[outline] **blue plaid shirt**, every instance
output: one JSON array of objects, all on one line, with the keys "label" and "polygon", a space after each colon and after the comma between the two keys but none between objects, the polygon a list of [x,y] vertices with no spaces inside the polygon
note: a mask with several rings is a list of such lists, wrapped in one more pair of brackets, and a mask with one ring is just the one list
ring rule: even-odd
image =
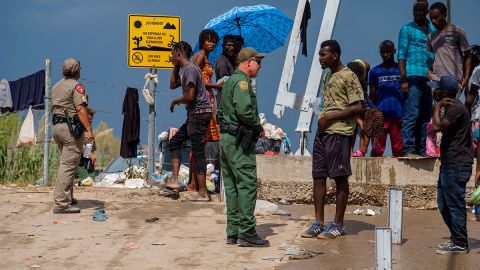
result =
[{"label": "blue plaid shirt", "polygon": [[435,27],[428,21],[428,33],[424,32],[421,27],[414,22],[410,22],[402,27],[399,34],[397,60],[406,60],[406,76],[417,76],[428,77],[428,68],[433,62],[434,54],[426,51],[426,46],[428,34],[436,31]]}]

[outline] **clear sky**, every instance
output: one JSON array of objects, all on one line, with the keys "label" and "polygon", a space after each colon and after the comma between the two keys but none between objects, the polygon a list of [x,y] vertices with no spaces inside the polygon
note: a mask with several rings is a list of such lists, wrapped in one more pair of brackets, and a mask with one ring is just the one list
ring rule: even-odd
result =
[{"label": "clear sky", "polygon": [[[150,14],[180,16],[182,20],[182,39],[194,46],[198,39],[198,35],[209,20],[236,6],[267,4],[278,8],[293,20],[297,4],[296,0],[273,0],[269,1],[251,0],[205,0],[199,1],[173,0],[16,0],[12,1],[1,1],[0,31],[2,38],[0,49],[0,79],[15,80],[44,68],[45,59],[50,58],[52,62],[52,85],[61,78],[61,64],[65,58],[72,57],[79,59],[82,65],[81,81],[85,86],[90,97],[90,106],[100,111],[114,112],[113,114],[98,112],[95,117],[94,126],[103,120],[113,127],[117,136],[121,135],[123,116],[115,113],[121,112],[126,86],[134,87],[142,91],[146,69],[129,68],[127,64],[128,14]],[[338,40],[342,47],[342,61],[346,63],[357,58],[366,59],[373,66],[379,63],[378,44],[385,39],[390,39],[397,43],[398,31],[402,25],[412,20],[412,0],[342,0],[333,38]],[[294,149],[298,149],[298,134],[294,131],[297,125],[299,112],[287,108],[284,118],[278,120],[273,114],[273,108],[288,44],[288,39],[283,46],[265,57],[258,79],[258,97],[259,111],[266,114],[268,121],[283,128],[291,139]],[[312,18],[309,22],[308,35],[308,58],[300,55],[297,62],[291,90],[300,94],[304,92],[326,0],[312,0]],[[174,114],[169,113],[169,105],[173,97],[181,94],[180,88],[173,91],[168,88],[170,70],[159,70],[159,81],[157,99],[157,133],[172,127],[179,127],[185,120],[185,109],[177,107]],[[465,29],[470,44],[480,44],[479,18],[480,0],[452,0],[452,22]],[[147,144],[147,131],[148,107],[139,91],[142,118],[141,143]],[[312,139],[308,148],[312,149]],[[313,132],[317,129],[314,122]]]}]

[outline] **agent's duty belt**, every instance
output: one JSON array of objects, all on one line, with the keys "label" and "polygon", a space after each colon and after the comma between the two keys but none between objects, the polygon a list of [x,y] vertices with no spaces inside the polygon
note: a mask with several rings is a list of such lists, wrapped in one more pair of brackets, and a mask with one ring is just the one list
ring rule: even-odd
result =
[{"label": "agent's duty belt", "polygon": [[67,123],[67,118],[61,116],[53,115],[52,120],[52,124],[54,125],[63,123]]},{"label": "agent's duty belt", "polygon": [[234,136],[236,136],[238,132],[239,128],[237,125],[231,124],[221,124],[220,127],[220,131],[223,133],[228,133]]}]

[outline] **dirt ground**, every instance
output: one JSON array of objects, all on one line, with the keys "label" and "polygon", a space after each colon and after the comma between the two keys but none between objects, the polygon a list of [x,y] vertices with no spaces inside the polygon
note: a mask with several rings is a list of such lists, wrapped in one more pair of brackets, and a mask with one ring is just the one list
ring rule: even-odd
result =
[{"label": "dirt ground", "polygon": [[[358,216],[351,213],[358,207],[349,205],[345,219],[348,236],[333,240],[303,239],[299,235],[309,224],[313,215],[313,205],[282,205],[281,209],[289,210],[293,216],[257,216],[258,233],[270,240],[271,246],[267,248],[247,248],[226,245],[224,205],[219,202],[201,203],[186,202],[181,198],[176,200],[159,196],[159,191],[150,189],[128,190],[86,187],[76,188],[75,195],[82,210],[80,214],[52,215],[52,188],[20,188],[2,186],[0,190],[0,269],[219,269],[375,269],[375,245],[374,228],[387,226],[387,211],[375,216]],[[404,244],[392,248],[394,269],[478,269],[478,260],[480,252],[480,223],[468,221],[470,254],[458,256],[444,256],[435,254],[436,245],[447,240],[448,233],[438,211],[404,209]],[[317,253],[313,258],[292,261],[285,255],[285,249],[292,246]],[[92,221],[92,215],[98,207],[104,208],[109,220],[104,222]],[[327,206],[326,219],[333,218],[334,206]],[[159,217],[158,221],[149,224],[145,219]]]}]

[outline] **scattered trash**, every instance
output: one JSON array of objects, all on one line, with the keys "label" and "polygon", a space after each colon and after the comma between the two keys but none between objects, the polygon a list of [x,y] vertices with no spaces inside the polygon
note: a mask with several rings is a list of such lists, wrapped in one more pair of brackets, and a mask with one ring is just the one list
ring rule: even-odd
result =
[{"label": "scattered trash", "polygon": [[281,261],[283,258],[283,256],[268,255],[264,257],[262,257],[262,260],[275,261]]},{"label": "scattered trash", "polygon": [[272,214],[273,215],[288,216],[291,216],[291,213],[289,211],[281,209],[279,209],[275,210]]},{"label": "scattered trash", "polygon": [[297,255],[289,255],[289,260],[296,260],[309,259],[314,257],[320,254],[324,254],[322,252],[318,252],[312,251],[301,250],[299,254]]},{"label": "scattered trash", "polygon": [[139,178],[135,178],[133,179],[129,179],[125,180],[125,182],[124,187],[127,188],[134,189],[138,189],[143,188],[145,184],[145,180]]},{"label": "scattered trash", "polygon": [[206,180],[206,187],[208,191],[213,192],[215,191],[215,183],[214,185],[213,181],[209,180]]},{"label": "scattered trash", "polygon": [[125,246],[132,249],[137,249],[141,246],[139,244],[132,242],[127,242]]},{"label": "scattered trash", "polygon": [[291,205],[292,203],[286,199],[282,199],[277,203],[284,205]]},{"label": "scattered trash", "polygon": [[35,224],[31,226],[38,227],[43,226],[40,224]]},{"label": "scattered trash", "polygon": [[54,220],[53,219],[52,224],[58,224],[59,222],[59,220]]},{"label": "scattered trash", "polygon": [[375,210],[371,209],[363,210],[359,208],[354,211],[353,212],[354,215],[358,215],[373,216],[378,215],[383,213],[383,209],[381,208],[379,208]]},{"label": "scattered trash", "polygon": [[159,220],[159,218],[157,217],[150,217],[152,218],[148,218],[144,220],[149,223],[153,223]]},{"label": "scattered trash", "polygon": [[84,179],[80,182],[81,187],[82,186],[92,186],[94,183],[93,179],[90,177],[88,177]]},{"label": "scattered trash", "polygon": [[299,255],[300,253],[300,249],[298,247],[294,246],[291,246],[287,248],[285,252],[285,255]]},{"label": "scattered trash", "polygon": [[103,208],[100,208],[94,212],[93,217],[92,216],[93,221],[104,221],[108,219],[108,217],[107,217],[105,212]]},{"label": "scattered trash", "polygon": [[156,242],[152,243],[152,245],[166,245],[166,243],[162,242]]},{"label": "scattered trash", "polygon": [[257,200],[256,203],[255,211],[255,215],[263,216],[268,215],[278,215],[289,216],[292,214],[286,210],[282,210],[277,207],[279,206],[275,204],[264,200]]},{"label": "scattered trash", "polygon": [[353,214],[358,215],[362,215],[366,212],[365,211],[360,209],[355,209],[357,210],[353,211]]},{"label": "scattered trash", "polygon": [[32,268],[41,268],[41,266],[39,265],[33,264],[29,266]]}]

